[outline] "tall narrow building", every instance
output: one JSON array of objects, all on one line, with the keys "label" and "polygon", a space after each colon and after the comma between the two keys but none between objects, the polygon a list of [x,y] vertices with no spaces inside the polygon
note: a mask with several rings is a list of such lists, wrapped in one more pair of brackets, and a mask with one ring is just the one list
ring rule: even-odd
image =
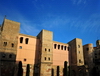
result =
[{"label": "tall narrow building", "polygon": [[79,75],[83,76],[81,75],[85,76],[84,73],[84,69],[83,71],[84,67],[84,60],[83,51],[82,40],[78,38],[73,39],[72,41],[68,42],[69,46],[69,58],[70,62],[69,60],[70,70],[72,75],[70,76],[81,76]]},{"label": "tall narrow building", "polygon": [[17,51],[18,39],[20,24],[20,23],[6,19],[4,19],[3,23],[0,30],[1,31],[0,36],[0,73],[1,71],[0,75],[3,76],[11,76],[12,75],[12,71],[14,71],[14,69],[16,58]]}]

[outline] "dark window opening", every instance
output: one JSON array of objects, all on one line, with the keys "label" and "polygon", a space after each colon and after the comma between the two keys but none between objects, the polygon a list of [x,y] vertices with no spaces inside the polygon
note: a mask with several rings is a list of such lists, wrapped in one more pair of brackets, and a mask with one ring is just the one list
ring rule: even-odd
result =
[{"label": "dark window opening", "polygon": [[11,55],[10,53],[9,58],[12,58],[12,54]]},{"label": "dark window opening", "polygon": [[50,53],[50,48],[49,51]]},{"label": "dark window opening", "polygon": [[23,60],[26,61],[26,58]]},{"label": "dark window opening", "polygon": [[54,44],[54,49],[56,49],[57,45],[58,44]]},{"label": "dark window opening", "polygon": [[97,55],[97,53],[94,54]]},{"label": "dark window opening", "polygon": [[14,46],[13,42],[12,44],[11,44],[13,48]]},{"label": "dark window opening", "polygon": [[47,51],[46,47],[45,50],[46,51]]},{"label": "dark window opening", "polygon": [[68,52],[70,50],[69,46],[68,48]]},{"label": "dark window opening", "polygon": [[78,48],[80,48],[80,45],[78,45]]},{"label": "dark window opening", "polygon": [[7,46],[7,42],[4,42],[4,46]]},{"label": "dark window opening", "polygon": [[58,45],[58,49],[60,49],[60,45]]},{"label": "dark window opening", "polygon": [[26,44],[28,44],[28,40],[30,39],[26,38],[25,41]]},{"label": "dark window opening", "polygon": [[50,57],[47,59],[50,60]]},{"label": "dark window opening", "polygon": [[87,51],[89,51],[89,48],[86,48]]},{"label": "dark window opening", "polygon": [[94,57],[97,58],[97,56]]},{"label": "dark window opening", "polygon": [[63,44],[61,47],[61,50],[63,50]]},{"label": "dark window opening", "polygon": [[64,46],[64,50],[66,50],[66,46]]},{"label": "dark window opening", "polygon": [[46,56],[44,59],[46,60]]},{"label": "dark window opening", "polygon": [[81,63],[81,60],[79,58],[79,63]]},{"label": "dark window opening", "polygon": [[20,37],[20,43],[23,43],[23,37]]}]

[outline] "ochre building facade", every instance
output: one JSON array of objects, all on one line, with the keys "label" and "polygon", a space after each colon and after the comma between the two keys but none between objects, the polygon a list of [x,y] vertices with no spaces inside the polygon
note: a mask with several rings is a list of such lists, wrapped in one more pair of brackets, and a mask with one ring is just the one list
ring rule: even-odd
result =
[{"label": "ochre building facade", "polygon": [[[92,68],[93,58],[92,60],[93,54],[93,48],[92,44],[82,45],[82,39],[76,38],[72,40],[67,43],[63,43],[55,41],[53,41],[53,31],[43,30],[36,36],[32,36],[19,33],[20,27],[20,23],[11,20],[5,19],[4,20],[1,26],[0,27],[0,72],[1,76],[18,76],[19,64],[20,60],[22,62],[23,76],[65,76],[65,66],[67,66],[67,71],[66,71],[68,76],[90,76],[90,73],[89,73],[93,67]],[[92,64],[89,64],[90,63]]]}]

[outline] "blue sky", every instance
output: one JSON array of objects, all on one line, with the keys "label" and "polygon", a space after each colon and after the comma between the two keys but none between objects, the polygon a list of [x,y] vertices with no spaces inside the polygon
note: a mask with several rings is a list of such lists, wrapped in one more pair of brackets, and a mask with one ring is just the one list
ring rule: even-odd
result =
[{"label": "blue sky", "polygon": [[20,33],[26,34],[30,35],[35,36],[43,29],[44,29],[48,30],[53,31],[54,35],[53,40],[56,41],[66,43],[75,38],[81,38],[83,41],[83,45],[90,43],[93,43],[94,47],[95,45],[95,41],[98,39],[100,39],[100,0],[0,0],[0,24],[2,24],[5,15],[7,16],[6,18],[11,20],[16,21],[21,23]]}]

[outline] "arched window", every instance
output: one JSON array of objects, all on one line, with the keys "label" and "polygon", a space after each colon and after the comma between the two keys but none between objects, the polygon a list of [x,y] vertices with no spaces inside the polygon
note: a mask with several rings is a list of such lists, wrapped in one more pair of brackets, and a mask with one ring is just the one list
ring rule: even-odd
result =
[{"label": "arched window", "polygon": [[64,46],[64,50],[66,50],[66,46]]},{"label": "arched window", "polygon": [[20,43],[23,43],[23,37],[20,37]]},{"label": "arched window", "polygon": [[26,44],[28,44],[28,40],[30,39],[26,38],[25,41]]},{"label": "arched window", "polygon": [[54,44],[54,49],[56,49],[57,45],[58,44]]},{"label": "arched window", "polygon": [[61,47],[61,50],[63,50],[63,44]]},{"label": "arched window", "polygon": [[12,42],[11,46],[14,47],[14,44]]},{"label": "arched window", "polygon": [[60,49],[60,45],[58,45],[58,49]]}]

